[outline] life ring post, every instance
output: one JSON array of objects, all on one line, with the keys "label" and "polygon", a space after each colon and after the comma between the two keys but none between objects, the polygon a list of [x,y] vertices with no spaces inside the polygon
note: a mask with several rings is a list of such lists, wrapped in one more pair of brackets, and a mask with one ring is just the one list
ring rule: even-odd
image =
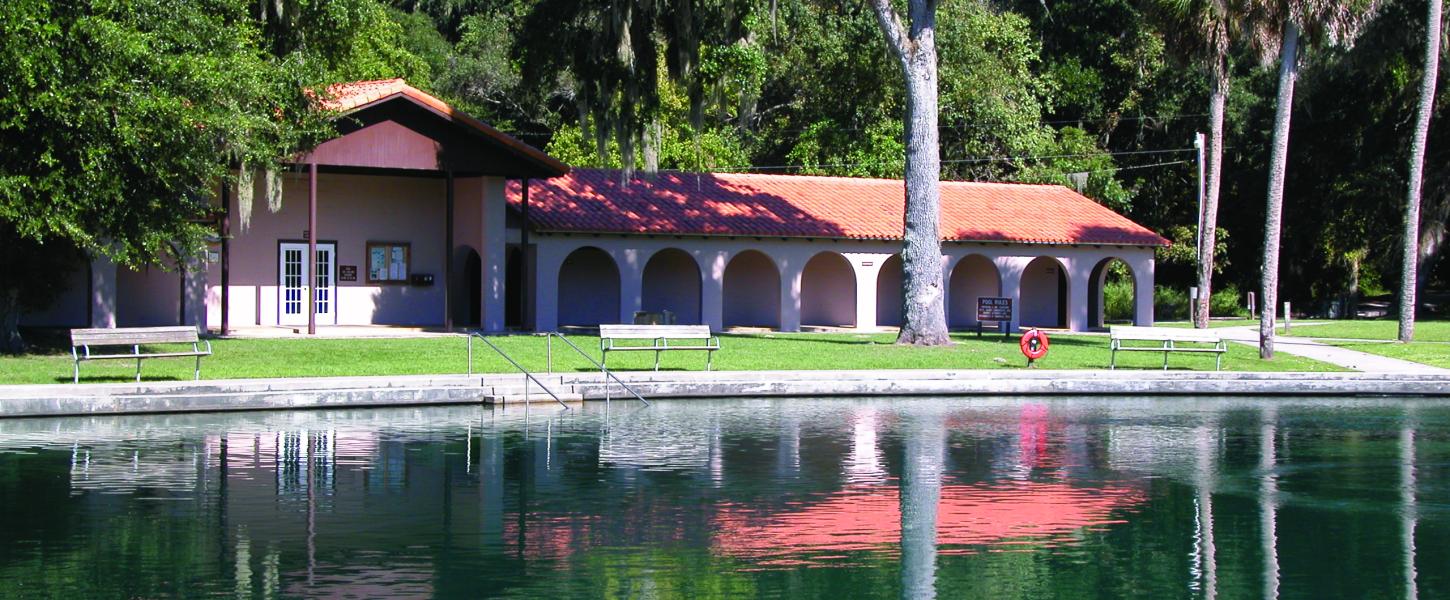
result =
[{"label": "life ring post", "polygon": [[1021,337],[1019,345],[1021,351],[1028,361],[1027,367],[1033,369],[1035,361],[1046,356],[1049,349],[1050,343],[1047,334],[1039,329],[1031,328],[1026,331]]}]

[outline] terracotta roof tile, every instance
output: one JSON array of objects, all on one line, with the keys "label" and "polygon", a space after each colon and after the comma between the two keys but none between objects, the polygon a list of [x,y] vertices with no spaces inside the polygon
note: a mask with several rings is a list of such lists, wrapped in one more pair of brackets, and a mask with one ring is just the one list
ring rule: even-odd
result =
[{"label": "terracotta roof tile", "polygon": [[[640,174],[623,183],[619,171],[576,169],[564,176],[530,182],[530,222],[540,231],[873,239],[902,239],[905,189],[901,180],[784,175],[662,172],[651,176]],[[1164,237],[1063,186],[943,181],[941,233],[944,240],[1071,244],[1168,245]],[[509,184],[509,202],[520,203],[518,181]]]}]

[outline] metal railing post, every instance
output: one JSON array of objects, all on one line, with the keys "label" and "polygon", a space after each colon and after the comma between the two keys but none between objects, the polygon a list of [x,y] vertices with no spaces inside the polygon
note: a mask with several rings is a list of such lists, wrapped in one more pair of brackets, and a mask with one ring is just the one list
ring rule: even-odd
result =
[{"label": "metal railing post", "polygon": [[603,376],[603,382],[605,389],[606,408],[612,397],[612,391],[609,382],[610,377],[617,382],[627,391],[646,406],[651,404],[646,400],[635,390],[616,375],[609,371],[602,361],[596,361],[575,344],[562,335],[556,332],[551,332],[547,334],[551,338],[556,335],[567,345],[592,364],[600,369]]},{"label": "metal railing post", "polygon": [[553,336],[551,332],[550,334],[546,334],[546,351],[547,373],[551,374],[553,373],[552,360],[552,342]]}]

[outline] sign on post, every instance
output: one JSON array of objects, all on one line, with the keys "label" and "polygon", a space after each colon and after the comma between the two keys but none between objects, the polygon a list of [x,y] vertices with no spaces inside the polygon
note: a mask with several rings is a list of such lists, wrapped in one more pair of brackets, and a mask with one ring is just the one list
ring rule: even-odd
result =
[{"label": "sign on post", "polygon": [[979,297],[977,303],[977,321],[984,321],[1009,322],[1012,317],[1012,299],[1005,297]]}]

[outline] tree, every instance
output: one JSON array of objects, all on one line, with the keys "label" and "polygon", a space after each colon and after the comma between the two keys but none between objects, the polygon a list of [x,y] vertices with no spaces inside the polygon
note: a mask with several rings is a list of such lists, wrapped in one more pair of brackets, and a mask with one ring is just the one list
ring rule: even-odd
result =
[{"label": "tree", "polygon": [[[0,12],[0,109],[0,229],[8,265],[26,261],[48,262],[57,248],[77,247],[127,265],[185,261],[200,251],[210,215],[208,201],[233,160],[268,165],[322,131],[300,86],[297,63],[270,61],[259,47],[260,35],[242,0],[144,0],[49,2],[45,0],[15,0]],[[9,350],[17,348],[14,311],[44,283],[40,277],[13,277],[8,267],[0,282],[0,304],[1,337]]]},{"label": "tree", "polygon": [[942,345],[950,343],[945,318],[942,256],[939,230],[940,210],[940,155],[938,126],[937,59],[935,42],[936,0],[908,0],[908,25],[904,25],[889,0],[872,0],[879,25],[902,69],[906,91],[905,140],[906,147],[903,264],[903,318],[897,344]]},{"label": "tree", "polygon": [[1266,64],[1268,56],[1279,55],[1278,90],[1269,160],[1264,249],[1261,276],[1262,296],[1260,308],[1260,356],[1266,359],[1273,357],[1273,352],[1283,197],[1294,88],[1299,70],[1301,34],[1309,43],[1348,43],[1377,7],[1378,0],[1271,0],[1254,4],[1252,11],[1255,32],[1252,41]]},{"label": "tree", "polygon": [[1425,154],[1430,120],[1433,110],[1439,60],[1442,4],[1441,0],[1428,0],[1425,43],[1425,67],[1421,82],[1419,103],[1411,149],[1407,198],[1403,229],[1402,273],[1400,295],[1398,340],[1409,343],[1413,339],[1416,307],[1416,287],[1418,278],[1420,201]]},{"label": "tree", "polygon": [[1207,328],[1209,318],[1216,232],[1222,166],[1225,106],[1230,86],[1228,60],[1231,32],[1235,19],[1227,0],[1155,0],[1154,5],[1160,15],[1160,26],[1171,47],[1186,61],[1198,63],[1208,78],[1209,88],[1209,129],[1205,185],[1198,243],[1198,306],[1195,315],[1195,327]]}]

